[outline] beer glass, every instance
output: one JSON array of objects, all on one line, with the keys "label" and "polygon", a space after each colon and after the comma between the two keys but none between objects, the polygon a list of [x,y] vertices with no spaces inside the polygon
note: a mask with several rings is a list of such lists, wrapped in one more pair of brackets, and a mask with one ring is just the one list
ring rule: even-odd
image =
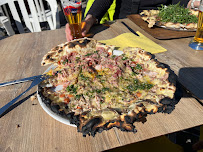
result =
[{"label": "beer glass", "polygon": [[64,14],[68,23],[69,23],[71,31],[71,35],[73,36],[73,39],[76,39],[84,37],[82,35],[81,27],[82,15],[82,0],[61,0],[61,2],[63,9]]},{"label": "beer glass", "polygon": [[203,50],[203,1],[201,0],[199,8],[198,21],[197,30],[195,35],[193,39],[189,44],[190,47],[195,50]]}]

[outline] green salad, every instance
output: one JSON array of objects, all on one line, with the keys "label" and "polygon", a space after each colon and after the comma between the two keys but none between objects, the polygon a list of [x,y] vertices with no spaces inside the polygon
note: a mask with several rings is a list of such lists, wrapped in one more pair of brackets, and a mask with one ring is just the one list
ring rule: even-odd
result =
[{"label": "green salad", "polygon": [[180,5],[180,3],[178,3],[174,5],[164,6],[166,5],[161,5],[161,7],[158,7],[159,12],[158,16],[159,16],[161,21],[164,22],[168,22],[179,23],[183,24],[184,23],[196,23],[198,22],[198,18],[194,15],[191,15],[191,11],[183,6]]}]

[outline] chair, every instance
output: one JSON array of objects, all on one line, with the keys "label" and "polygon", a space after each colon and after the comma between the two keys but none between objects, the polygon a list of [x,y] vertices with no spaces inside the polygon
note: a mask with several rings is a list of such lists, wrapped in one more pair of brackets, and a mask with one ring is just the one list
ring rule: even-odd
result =
[{"label": "chair", "polygon": [[46,10],[45,11],[44,5],[42,0],[28,0],[29,7],[31,11],[32,14],[29,15],[30,20],[34,28],[36,28],[35,31],[42,31],[38,28],[38,24],[36,25],[35,21],[37,18],[39,22],[48,22],[50,29],[53,30],[60,27],[59,20],[59,14],[56,0],[45,0],[48,2],[50,9]]},{"label": "chair", "polygon": [[[40,23],[43,22],[48,22],[50,29],[53,30],[57,28],[59,28],[60,24],[59,23],[59,16],[57,4],[56,0],[46,0],[49,5],[50,9],[46,10],[44,8],[43,1],[41,0],[0,0],[0,6],[3,6],[7,4],[11,12],[11,14],[14,20],[16,25],[19,32],[19,33],[23,33],[25,32],[24,29],[22,22],[24,21],[25,25],[31,33],[32,32],[40,32],[41,30]],[[28,6],[26,8],[25,2],[23,1],[27,1]],[[4,6],[3,8],[5,12],[8,12],[5,8]],[[17,2],[19,7],[16,7],[16,4]],[[18,12],[20,11],[21,13],[19,14]],[[6,13],[4,14],[9,14],[7,13]]]},{"label": "chair", "polygon": [[6,14],[4,14],[2,9],[1,8],[0,6],[0,27],[3,27],[6,31],[9,36],[11,36],[15,34],[15,33],[12,28],[11,25],[10,21],[9,21],[8,17],[4,16]]},{"label": "chair", "polygon": [[9,20],[6,16],[0,16],[0,25],[1,23],[3,27],[6,31],[9,36],[11,36],[15,34],[14,30],[12,29],[11,24]]}]

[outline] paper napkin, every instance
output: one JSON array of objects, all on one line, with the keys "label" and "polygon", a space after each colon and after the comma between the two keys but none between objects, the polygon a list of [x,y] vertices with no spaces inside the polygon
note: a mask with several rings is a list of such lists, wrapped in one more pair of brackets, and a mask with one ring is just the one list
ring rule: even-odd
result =
[{"label": "paper napkin", "polygon": [[117,49],[119,50],[123,50],[123,48],[128,47],[138,47],[153,54],[167,51],[167,50],[154,42],[148,38],[146,37],[138,31],[135,32],[140,36],[136,36],[135,34],[131,33],[124,33],[114,38],[106,40],[101,40],[98,42],[105,43],[107,45],[113,45],[119,48]]}]

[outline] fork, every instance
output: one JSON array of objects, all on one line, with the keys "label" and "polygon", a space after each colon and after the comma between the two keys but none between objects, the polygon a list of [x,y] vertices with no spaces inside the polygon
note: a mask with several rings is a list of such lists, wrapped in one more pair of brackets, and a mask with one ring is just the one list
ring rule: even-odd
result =
[{"label": "fork", "polygon": [[20,97],[26,93],[32,88],[37,85],[44,80],[48,78],[48,76],[46,75],[40,75],[40,76],[35,78],[27,90],[26,90],[18,96],[8,103],[1,108],[0,109],[0,115],[1,115],[15,103]]}]

